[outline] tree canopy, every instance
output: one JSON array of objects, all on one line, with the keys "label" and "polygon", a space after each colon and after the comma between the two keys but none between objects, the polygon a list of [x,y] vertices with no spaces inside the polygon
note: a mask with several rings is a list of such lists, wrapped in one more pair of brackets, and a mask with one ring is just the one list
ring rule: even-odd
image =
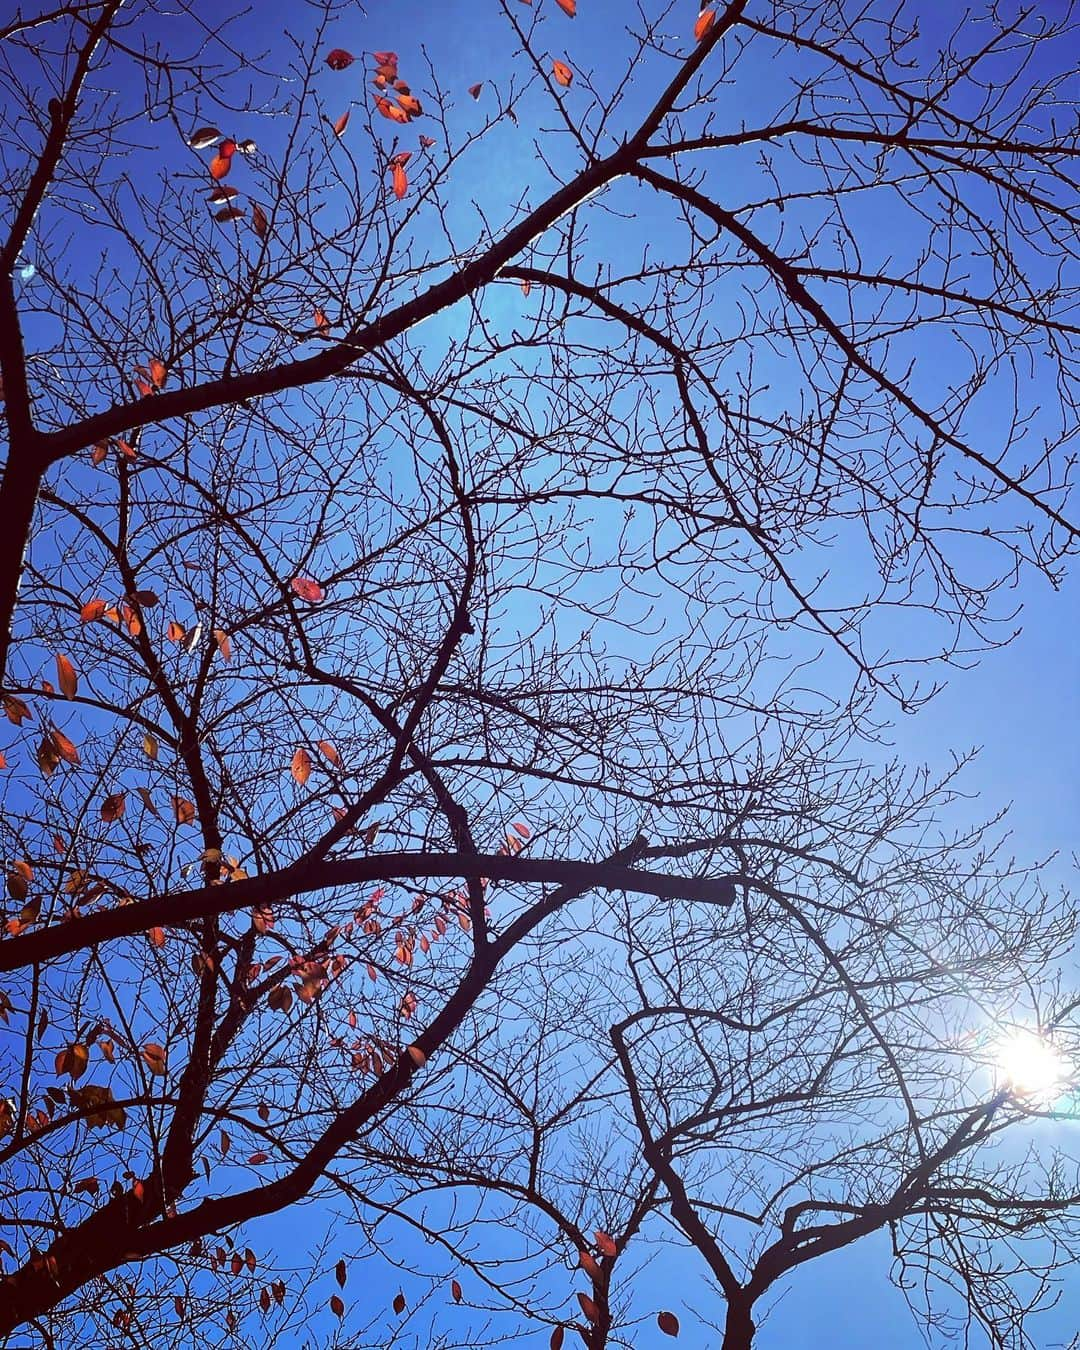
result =
[{"label": "tree canopy", "polygon": [[967,758],[929,769],[884,750],[888,720],[916,712],[949,675],[1013,636],[1015,587],[1039,575],[1057,585],[1076,546],[1077,127],[1072,7],[946,12],[917,0],[614,5],[610,0],[491,0],[433,14],[336,2],[230,10],[144,0],[29,4],[0,26],[0,363],[6,460],[0,492],[0,665],[7,914],[0,942],[0,1342],[49,1346],[294,1343],[307,1326],[340,1345],[642,1345],[670,1336],[736,1350],[770,1345],[766,1312],[803,1264],[877,1234],[892,1246],[894,1279],[935,1337],[976,1328],[990,1346],[1027,1346],[1076,1249],[1080,1178],[1066,1138],[1046,1130],[1080,1065],[1072,905],[965,803]]}]

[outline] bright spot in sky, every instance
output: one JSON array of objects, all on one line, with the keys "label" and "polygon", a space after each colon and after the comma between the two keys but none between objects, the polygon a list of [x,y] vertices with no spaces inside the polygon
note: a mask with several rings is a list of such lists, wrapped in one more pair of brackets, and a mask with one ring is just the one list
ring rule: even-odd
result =
[{"label": "bright spot in sky", "polygon": [[996,1044],[994,1055],[994,1064],[1002,1086],[1006,1087],[1016,1095],[1045,1106],[1051,1105],[1067,1087],[1074,1072],[1073,1067],[1048,1039],[1032,1030],[1022,1030],[1011,1033]]}]

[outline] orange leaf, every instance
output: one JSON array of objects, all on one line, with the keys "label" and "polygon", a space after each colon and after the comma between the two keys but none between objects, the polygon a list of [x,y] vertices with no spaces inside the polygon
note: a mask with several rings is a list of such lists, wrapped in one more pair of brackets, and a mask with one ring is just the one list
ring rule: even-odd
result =
[{"label": "orange leaf", "polygon": [[78,1079],[88,1066],[89,1056],[89,1050],[86,1045],[75,1043],[67,1047],[56,1055],[55,1068],[58,1075],[69,1074],[73,1081]]},{"label": "orange leaf", "polygon": [[80,764],[80,756],[74,743],[63,733],[54,727],[50,733],[53,745],[59,757],[69,764],[76,765]]},{"label": "orange leaf", "polygon": [[314,604],[320,602],[324,597],[324,589],[315,581],[306,577],[298,576],[290,582],[292,591],[302,599]]},{"label": "orange leaf", "polygon": [[298,747],[295,751],[291,761],[291,773],[297,783],[302,786],[307,782],[310,776],[312,765],[308,752],[302,747]]},{"label": "orange leaf", "polygon": [[320,332],[324,332],[328,330],[330,326],[329,321],[324,311],[317,306],[313,306],[313,316],[316,329]]},{"label": "orange leaf", "polygon": [[427,1055],[418,1045],[414,1044],[408,1047],[408,1054],[410,1059],[417,1068],[423,1068],[427,1061]]},{"label": "orange leaf", "polygon": [[225,661],[230,660],[232,653],[230,637],[224,630],[218,629],[214,629],[214,635],[220,654]]},{"label": "orange leaf", "polygon": [[602,1278],[602,1270],[598,1263],[591,1253],[586,1250],[579,1251],[579,1264],[592,1281],[597,1282]]},{"label": "orange leaf", "polygon": [[395,163],[391,166],[392,172],[392,184],[395,197],[400,200],[406,195],[408,188],[408,180],[404,169],[399,163]]},{"label": "orange leaf", "polygon": [[72,699],[76,697],[78,684],[77,673],[73,665],[67,656],[57,653],[56,660],[58,683],[61,691],[65,698]]},{"label": "orange leaf", "polygon": [[330,51],[326,58],[326,63],[331,70],[338,71],[344,70],[353,63],[355,59],[353,55],[344,49],[336,48]]},{"label": "orange leaf", "polygon": [[100,810],[100,815],[103,822],[110,823],[122,818],[126,809],[126,794],[122,792],[106,796],[102,803]]},{"label": "orange leaf", "polygon": [[219,181],[225,178],[229,172],[231,165],[231,157],[223,155],[219,153],[212,158],[209,165],[209,171],[212,177],[215,181]]},{"label": "orange leaf", "polygon": [[154,926],[147,931],[147,936],[148,940],[153,947],[160,950],[165,944],[167,939],[164,929]]},{"label": "orange leaf", "polygon": [[157,1075],[164,1075],[166,1071],[166,1058],[164,1048],[154,1043],[148,1043],[142,1047],[141,1056],[151,1073]]},{"label": "orange leaf", "polygon": [[85,624],[102,618],[106,611],[106,603],[103,599],[95,598],[84,603],[80,611],[80,621]]},{"label": "orange leaf", "polygon": [[659,1313],[657,1317],[657,1323],[660,1330],[665,1334],[672,1337],[676,1337],[679,1335],[680,1327],[679,1321],[675,1314],[666,1310]]},{"label": "orange leaf", "polygon": [[328,740],[321,740],[317,742],[317,747],[327,760],[336,767],[341,766],[341,758],[335,746]]},{"label": "orange leaf", "polygon": [[596,1230],[595,1237],[597,1246],[603,1256],[612,1259],[617,1255],[617,1246],[613,1239],[605,1232],[601,1230]]},{"label": "orange leaf", "polygon": [[181,824],[189,824],[194,822],[196,815],[194,803],[189,800],[175,796],[171,798],[176,821]]},{"label": "orange leaf", "polygon": [[563,87],[570,87],[573,77],[573,72],[571,68],[563,62],[558,60],[553,60],[553,75],[557,83]]},{"label": "orange leaf", "polygon": [[694,35],[696,40],[700,42],[709,32],[713,26],[716,16],[716,11],[712,7],[701,10],[694,27]]},{"label": "orange leaf", "polygon": [[409,92],[399,94],[398,101],[400,106],[410,119],[422,115],[422,106],[418,99]]},{"label": "orange leaf", "polygon": [[344,132],[348,124],[350,116],[350,110],[346,110],[333,124],[333,129],[336,136],[340,137]]},{"label": "orange leaf", "polygon": [[455,1302],[460,1303],[462,1299],[463,1295],[462,1287],[457,1279],[453,1279],[451,1282],[451,1291]]},{"label": "orange leaf", "polygon": [[385,98],[376,95],[375,100],[376,107],[380,114],[392,121],[405,125],[409,120],[406,112],[395,104],[391,103]]},{"label": "orange leaf", "polygon": [[569,17],[574,18],[576,15],[576,0],[555,0],[559,6]]},{"label": "orange leaf", "polygon": [[[166,382],[167,378],[167,369],[163,361],[156,357],[150,359],[149,364],[149,369],[152,382],[156,388],[160,390]],[[230,189],[230,193],[235,192],[235,189]]]}]

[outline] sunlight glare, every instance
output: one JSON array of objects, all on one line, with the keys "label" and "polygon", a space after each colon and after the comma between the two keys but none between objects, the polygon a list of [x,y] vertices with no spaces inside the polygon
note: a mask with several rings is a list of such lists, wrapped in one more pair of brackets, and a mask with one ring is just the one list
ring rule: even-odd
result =
[{"label": "sunlight glare", "polygon": [[1026,1098],[1043,1106],[1052,1104],[1065,1089],[1072,1075],[1072,1066],[1048,1039],[1033,1030],[1020,1030],[1011,1034],[997,1044],[994,1060],[1001,1084],[1017,1096]]}]

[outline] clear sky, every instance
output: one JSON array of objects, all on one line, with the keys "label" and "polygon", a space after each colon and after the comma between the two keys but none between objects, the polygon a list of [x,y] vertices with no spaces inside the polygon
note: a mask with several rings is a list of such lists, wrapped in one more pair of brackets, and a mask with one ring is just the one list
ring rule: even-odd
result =
[{"label": "clear sky", "polygon": [[[889,740],[903,758],[946,770],[952,753],[979,746],[982,752],[962,783],[971,795],[964,813],[986,817],[1011,802],[1012,847],[1020,859],[1058,856],[1046,865],[1050,885],[1073,885],[1073,851],[1080,819],[1080,731],[1074,705],[1080,674],[1079,593],[1075,579],[1056,594],[1040,579],[1023,582],[1013,597],[1022,608],[1020,635],[1006,649],[986,654],[973,669],[951,672],[947,687],[917,715],[895,715]],[[775,1303],[760,1338],[761,1350],[866,1350],[904,1350],[927,1343],[888,1278],[891,1259],[885,1240],[875,1238],[803,1268]],[[394,48],[418,65],[421,44],[443,84],[456,94],[458,105],[468,107],[467,86],[497,77],[506,24],[487,0],[449,0],[423,7],[374,0],[343,15],[329,42],[356,52]],[[486,162],[467,161],[449,217],[463,244],[474,239],[480,219],[474,203],[504,200],[508,211],[521,186],[542,181],[527,132],[517,133],[501,128]],[[717,1317],[717,1303],[692,1274],[702,1267],[693,1253],[659,1247],[637,1281],[636,1301],[662,1300],[683,1316],[682,1344],[691,1347],[713,1343],[695,1320],[695,1310]],[[619,43],[611,36],[633,8],[619,0],[579,0],[579,17],[564,36],[578,70],[592,65],[600,83],[618,59]],[[304,33],[305,11],[292,0],[259,0],[248,29],[251,41],[266,41],[272,54],[281,49],[283,29]],[[321,1223],[317,1207],[302,1207],[267,1222],[278,1252],[291,1258],[320,1239]],[[1077,1276],[1069,1298],[1039,1323],[1040,1346],[1066,1345],[1080,1321],[1080,1280]],[[359,80],[328,75],[322,83],[328,117],[344,112],[350,80],[359,99]],[[462,317],[451,314],[414,340],[437,347],[450,339]],[[730,90],[730,115],[743,116],[763,92]],[[932,45],[935,6],[928,4],[924,40]],[[639,1344],[646,1348],[664,1340],[652,1329],[644,1329]],[[415,1258],[426,1266],[431,1253],[417,1240]],[[407,1266],[413,1239],[405,1237],[398,1251]],[[618,252],[619,226],[612,223],[611,248]],[[364,1278],[357,1265],[352,1289],[359,1292]],[[822,679],[832,677],[828,660],[821,662]],[[988,431],[995,409],[986,407]],[[690,26],[695,6],[686,0]]]}]

